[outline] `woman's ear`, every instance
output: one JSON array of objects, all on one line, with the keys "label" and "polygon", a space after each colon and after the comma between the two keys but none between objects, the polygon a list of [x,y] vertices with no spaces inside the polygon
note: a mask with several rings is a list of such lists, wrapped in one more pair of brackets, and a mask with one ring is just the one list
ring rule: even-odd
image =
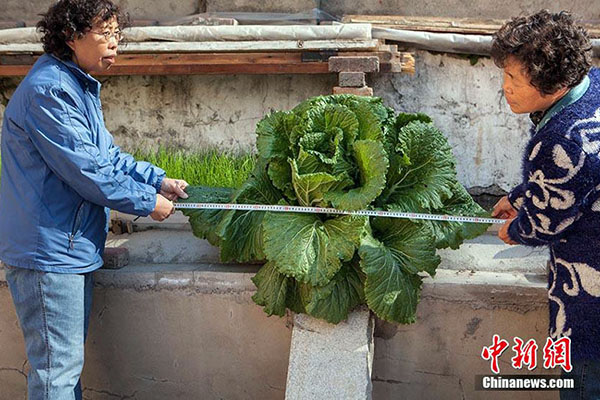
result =
[{"label": "woman's ear", "polygon": [[72,32],[68,30],[64,32],[65,38],[67,38],[66,43],[69,48],[74,51],[74,40],[76,39]]}]

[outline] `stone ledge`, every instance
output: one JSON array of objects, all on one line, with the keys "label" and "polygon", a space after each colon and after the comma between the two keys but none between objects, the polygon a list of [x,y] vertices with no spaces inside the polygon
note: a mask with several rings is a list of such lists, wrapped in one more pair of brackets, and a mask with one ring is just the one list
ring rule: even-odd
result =
[{"label": "stone ledge", "polygon": [[[473,309],[493,309],[500,308],[520,312],[525,312],[547,306],[546,275],[517,272],[462,271],[438,269],[435,278],[425,278],[421,298],[454,303],[463,303]],[[94,277],[97,286],[104,287],[139,290],[189,290],[194,292],[216,294],[229,294],[256,291],[251,278],[260,269],[260,265],[192,264],[161,264],[155,265],[139,264],[127,266],[119,270],[111,270],[101,269],[95,272]],[[0,282],[5,282],[5,272],[0,266]]]},{"label": "stone ledge", "polygon": [[142,290],[192,290],[197,292],[218,294],[223,293],[243,292],[254,291],[255,287],[250,278],[260,269],[258,265],[195,264],[189,264],[151,265],[146,264],[142,265],[130,265],[119,270],[112,270],[100,269],[94,273],[96,286],[116,288]]},{"label": "stone ledge", "polygon": [[438,269],[435,279],[429,278],[425,279],[420,299],[428,299],[438,302],[458,303],[463,304],[474,310],[483,309],[489,310],[502,309],[523,314],[538,309],[546,308],[548,301],[547,292],[546,275],[542,275],[518,272],[460,271]]},{"label": "stone ledge", "polygon": [[[114,235],[110,234],[106,246],[124,247],[129,249],[131,264],[209,264],[220,264],[219,249],[211,245],[205,240],[201,240],[193,236],[191,230],[155,229],[132,234]],[[441,269],[503,272],[520,271],[525,273],[546,274],[546,266],[549,255],[548,250],[544,248],[531,248],[523,246],[511,246],[503,244],[495,235],[485,234],[475,239],[467,241],[457,250],[446,249],[437,251],[442,260],[440,265]]]}]

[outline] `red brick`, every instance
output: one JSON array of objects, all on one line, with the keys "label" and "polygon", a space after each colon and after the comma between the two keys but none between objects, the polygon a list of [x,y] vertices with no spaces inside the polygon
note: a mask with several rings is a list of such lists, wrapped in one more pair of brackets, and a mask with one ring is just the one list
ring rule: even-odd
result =
[{"label": "red brick", "polygon": [[373,94],[373,89],[370,87],[355,88],[351,87],[341,87],[337,86],[333,88],[333,94],[352,94],[362,96],[372,96]]}]

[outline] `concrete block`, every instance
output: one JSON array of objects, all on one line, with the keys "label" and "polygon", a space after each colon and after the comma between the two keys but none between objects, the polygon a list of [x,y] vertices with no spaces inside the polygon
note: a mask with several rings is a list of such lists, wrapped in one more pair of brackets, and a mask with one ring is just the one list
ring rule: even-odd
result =
[{"label": "concrete block", "polygon": [[371,375],[373,356],[373,322],[369,309],[363,308],[350,313],[347,321],[334,325],[304,314],[295,315],[290,352],[290,358],[286,388],[286,400],[340,399],[349,400],[359,400],[371,399]]},{"label": "concrete block", "polygon": [[379,58],[374,56],[365,56],[361,57],[357,56],[335,56],[329,58],[329,72],[375,72],[379,71]]},{"label": "concrete block", "polygon": [[129,264],[129,252],[127,248],[121,247],[106,247],[103,254],[104,268],[111,269],[119,269]]},{"label": "concrete block", "polygon": [[337,86],[333,88],[333,94],[352,94],[360,96],[372,96],[373,94],[373,89],[370,87],[355,88],[353,87],[341,87]]},{"label": "concrete block", "polygon": [[339,72],[339,86],[344,87],[356,87],[360,88],[366,86],[365,79],[365,72]]}]

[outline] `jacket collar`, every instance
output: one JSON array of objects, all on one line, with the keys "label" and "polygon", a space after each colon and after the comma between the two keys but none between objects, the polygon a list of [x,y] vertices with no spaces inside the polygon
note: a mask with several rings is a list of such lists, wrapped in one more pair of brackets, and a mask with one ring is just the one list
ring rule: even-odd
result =
[{"label": "jacket collar", "polygon": [[90,75],[82,70],[77,64],[70,60],[63,60],[52,54],[48,55],[58,62],[66,66],[78,79],[86,89],[91,90],[94,94],[98,94],[101,86],[100,82]]}]

